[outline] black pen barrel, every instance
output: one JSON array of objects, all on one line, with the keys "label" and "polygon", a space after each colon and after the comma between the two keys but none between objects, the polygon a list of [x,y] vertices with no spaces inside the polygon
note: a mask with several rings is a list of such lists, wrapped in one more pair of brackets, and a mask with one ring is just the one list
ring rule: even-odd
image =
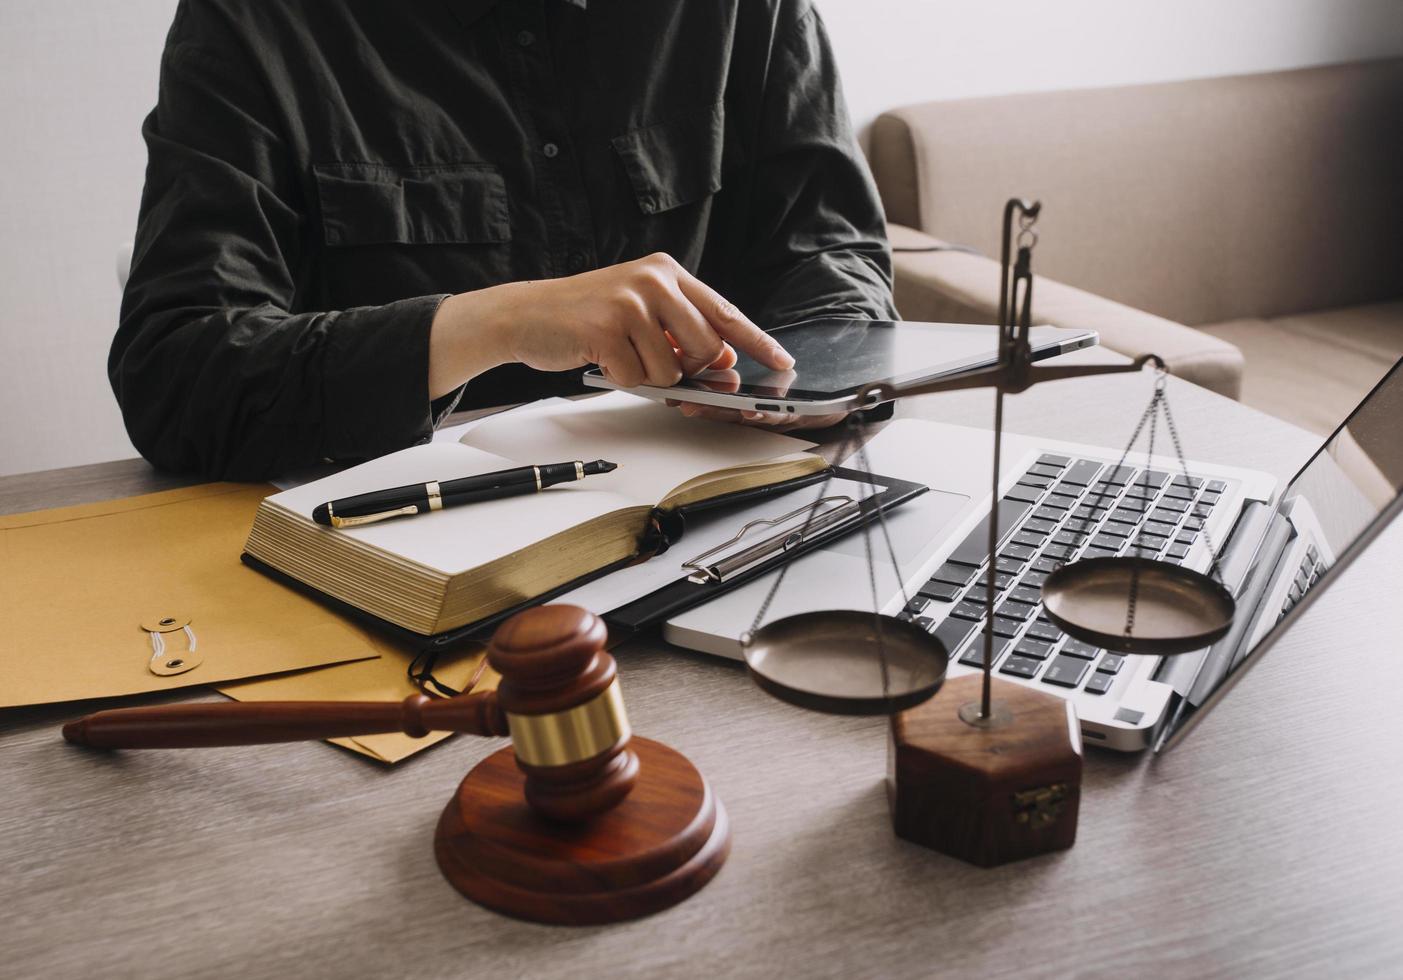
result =
[{"label": "black pen barrel", "polygon": [[314,509],[313,517],[318,523],[332,524],[332,517],[343,520],[402,510],[412,507],[417,514],[430,510],[429,496],[425,484],[413,484],[394,488],[369,492],[341,499]]},{"label": "black pen barrel", "polygon": [[452,506],[495,499],[525,493],[535,492],[538,488],[537,467],[529,466],[440,482],[440,492],[444,506]]}]

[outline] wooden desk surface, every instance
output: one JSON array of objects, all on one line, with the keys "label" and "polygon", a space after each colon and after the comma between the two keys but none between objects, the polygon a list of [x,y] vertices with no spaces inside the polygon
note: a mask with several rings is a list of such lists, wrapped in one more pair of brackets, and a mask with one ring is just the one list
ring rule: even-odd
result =
[{"label": "wooden desk surface", "polygon": [[[1403,973],[1403,603],[1399,603],[1403,527],[1395,527],[1368,551],[1181,747],[1161,760],[1089,750],[1078,844],[1069,852],[984,871],[894,839],[884,794],[884,722],[810,715],[769,700],[735,666],[643,640],[618,651],[634,728],[685,751],[707,776],[733,815],[734,853],[717,879],[689,902],[647,920],[603,929],[544,928],[500,918],[463,901],[439,876],[430,847],[438,812],[466,771],[499,743],[457,738],[391,770],[322,744],[96,755],[63,745],[57,728],[75,707],[0,712],[0,974],[8,977],[159,976],[195,977],[528,976],[1123,976],[1397,976]],[[1314,446],[1315,438],[1201,390],[1175,383],[1171,397],[1191,456],[1290,475]],[[1118,377],[1038,388],[1008,401],[1008,430],[1121,446],[1148,393],[1143,378]],[[0,479],[0,510],[15,511],[142,492],[170,484],[135,461]],[[979,392],[926,398],[918,414],[966,424],[986,425],[992,399]],[[3,656],[44,655],[4,648]]]}]

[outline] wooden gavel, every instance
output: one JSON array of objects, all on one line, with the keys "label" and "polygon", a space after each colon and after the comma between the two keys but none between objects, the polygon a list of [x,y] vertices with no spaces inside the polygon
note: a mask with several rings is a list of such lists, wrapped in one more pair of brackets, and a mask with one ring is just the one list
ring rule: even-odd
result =
[{"label": "wooden gavel", "polygon": [[64,726],[63,737],[72,743],[101,749],[206,747],[274,743],[399,731],[419,738],[434,730],[512,738],[516,764],[525,775],[525,799],[537,813],[557,821],[585,821],[616,806],[633,788],[639,771],[639,758],[629,747],[631,732],[618,686],[616,661],[603,648],[608,633],[602,619],[576,606],[553,605],[528,610],[503,624],[491,639],[487,661],[502,677],[497,691],[446,698],[413,695],[400,702],[281,702],[178,705],[101,711]]},{"label": "wooden gavel", "polygon": [[482,759],[463,780],[440,816],[433,841],[436,860],[449,883],[472,901],[510,916],[553,924],[601,924],[644,916],[682,901],[712,880],[729,853],[730,835],[727,813],[706,781],[685,756],[664,744],[632,735],[619,691],[616,662],[603,648],[608,631],[600,618],[578,607],[555,605],[529,609],[504,622],[490,641],[487,661],[503,677],[496,692],[437,699],[414,695],[401,702],[297,702],[182,705],[102,711],[63,727],[67,741],[96,748],[165,748],[257,744],[397,731],[417,736],[440,730],[491,736],[510,735],[514,744]]}]

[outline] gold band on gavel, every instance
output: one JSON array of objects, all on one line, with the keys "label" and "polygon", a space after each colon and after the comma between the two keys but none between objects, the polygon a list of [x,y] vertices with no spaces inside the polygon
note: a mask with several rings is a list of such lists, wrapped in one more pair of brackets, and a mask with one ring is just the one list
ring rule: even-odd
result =
[{"label": "gold band on gavel", "polygon": [[631,733],[616,678],[599,695],[585,703],[564,711],[540,715],[506,714],[516,757],[522,762],[534,766],[560,766],[591,758],[603,752]]}]

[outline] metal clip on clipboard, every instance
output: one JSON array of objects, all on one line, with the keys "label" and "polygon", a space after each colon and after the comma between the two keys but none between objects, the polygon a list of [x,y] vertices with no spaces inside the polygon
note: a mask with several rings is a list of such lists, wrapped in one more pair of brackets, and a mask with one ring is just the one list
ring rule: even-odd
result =
[{"label": "metal clip on clipboard", "polygon": [[[681,568],[693,570],[687,580],[697,584],[726,582],[727,578],[779,553],[790,550],[824,530],[857,518],[861,511],[860,501],[848,495],[823,497],[779,517],[752,520],[741,527],[732,538],[682,563]],[[803,517],[808,521],[806,526],[785,529],[709,564],[702,563],[739,543],[750,530],[760,527],[776,527]],[[821,510],[826,504],[837,504],[826,510]],[[815,515],[808,520],[811,511]]]}]

